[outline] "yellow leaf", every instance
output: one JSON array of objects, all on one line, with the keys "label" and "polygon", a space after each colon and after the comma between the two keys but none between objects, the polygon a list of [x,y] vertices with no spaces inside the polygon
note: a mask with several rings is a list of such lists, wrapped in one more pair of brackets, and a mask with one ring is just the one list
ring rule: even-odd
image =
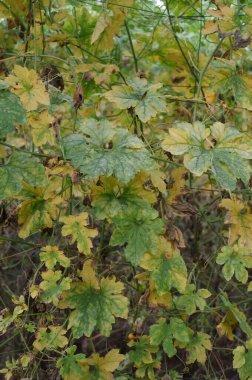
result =
[{"label": "yellow leaf", "polygon": [[107,8],[103,11],[98,19],[97,23],[93,32],[91,39],[91,44],[96,44],[99,49],[111,51],[114,46],[114,36],[118,34],[122,25],[123,25],[124,19],[127,12],[127,7],[133,3],[133,0],[114,0],[113,3],[108,3]]},{"label": "yellow leaf", "polygon": [[185,176],[186,172],[185,168],[181,167],[174,169],[171,173],[171,177],[168,186],[168,193],[167,202],[170,204],[176,201],[176,198],[184,193],[185,193],[185,183],[186,185]]},{"label": "yellow leaf", "polygon": [[151,171],[150,174],[151,180],[153,184],[161,193],[165,193],[166,191],[166,184],[164,180],[166,177],[165,173],[164,173],[160,171],[156,170],[157,171]]},{"label": "yellow leaf", "polygon": [[57,206],[63,202],[61,197],[51,195],[45,198],[45,188],[33,188],[29,186],[26,186],[26,200],[23,201],[19,207],[18,217],[18,221],[20,226],[19,235],[21,238],[25,238],[31,234],[41,228],[52,228],[53,224],[53,220],[55,220],[57,216],[58,210]]},{"label": "yellow leaf", "polygon": [[225,224],[230,224],[229,229],[228,244],[231,245],[237,240],[239,239],[240,244],[245,247],[252,248],[252,215],[248,206],[244,203],[238,199],[234,197],[231,199],[225,199],[221,201],[220,206],[228,210],[228,211],[225,217]]},{"label": "yellow leaf", "polygon": [[65,236],[72,235],[72,240],[71,238],[72,243],[77,242],[77,247],[80,252],[86,255],[91,255],[91,249],[93,246],[92,242],[90,238],[95,238],[98,234],[97,229],[91,229],[86,227],[88,224],[88,214],[85,212],[83,212],[78,215],[72,215],[60,218],[64,225],[62,228],[62,235]]},{"label": "yellow leaf", "polygon": [[35,70],[32,69],[30,70],[25,67],[15,65],[13,71],[14,75],[10,75],[6,78],[6,82],[9,83],[12,92],[19,96],[22,103],[27,111],[31,111],[36,110],[39,104],[50,105],[50,101],[48,92],[46,91],[44,83],[39,79],[38,75]]},{"label": "yellow leaf", "polygon": [[118,367],[120,363],[124,360],[125,356],[120,354],[118,349],[112,349],[112,350],[108,352],[105,356],[106,357],[100,357],[99,354],[94,353],[88,360],[89,364],[97,367],[106,373],[107,372],[113,373],[112,372]]},{"label": "yellow leaf", "polygon": [[37,146],[41,146],[47,143],[51,145],[54,145],[55,141],[55,132],[52,126],[54,119],[48,112],[47,110],[43,110],[43,111],[35,115],[30,116],[29,118],[29,122],[31,126],[32,130],[32,135],[34,144]]}]

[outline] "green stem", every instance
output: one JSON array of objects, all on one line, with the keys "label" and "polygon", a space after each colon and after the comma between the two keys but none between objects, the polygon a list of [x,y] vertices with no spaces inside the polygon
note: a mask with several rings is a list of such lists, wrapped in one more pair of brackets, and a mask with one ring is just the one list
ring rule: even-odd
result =
[{"label": "green stem", "polygon": [[125,22],[124,22],[128,37],[132,53],[133,56],[135,69],[136,73],[138,72],[138,63],[134,48],[133,43],[131,36],[129,27],[128,26],[126,19]]},{"label": "green stem", "polygon": [[22,152],[26,154],[28,154],[38,157],[52,158],[54,157],[45,154],[33,152],[26,150],[21,149],[7,143],[0,141],[0,145],[3,145],[9,147],[10,149]]},{"label": "green stem", "polygon": [[[203,79],[206,72],[209,66],[213,59],[215,54],[218,50],[222,44],[222,43],[224,39],[223,37],[218,43],[214,50],[210,56],[204,68],[201,70],[199,78],[198,86],[196,95],[196,99],[198,99],[199,98],[202,86]],[[196,120],[198,103],[196,102],[194,107],[193,116],[193,122],[197,121]]]}]

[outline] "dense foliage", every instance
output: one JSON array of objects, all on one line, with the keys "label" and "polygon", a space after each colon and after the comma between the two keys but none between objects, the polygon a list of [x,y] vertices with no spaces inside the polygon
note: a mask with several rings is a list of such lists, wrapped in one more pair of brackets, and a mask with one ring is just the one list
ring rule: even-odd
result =
[{"label": "dense foliage", "polygon": [[101,380],[164,379],[252,380],[252,318],[251,303],[252,281],[252,211],[251,194],[252,122],[251,61],[252,3],[243,0],[119,0],[0,0],[0,144],[1,310],[0,319],[1,375],[5,380],[26,379]]}]

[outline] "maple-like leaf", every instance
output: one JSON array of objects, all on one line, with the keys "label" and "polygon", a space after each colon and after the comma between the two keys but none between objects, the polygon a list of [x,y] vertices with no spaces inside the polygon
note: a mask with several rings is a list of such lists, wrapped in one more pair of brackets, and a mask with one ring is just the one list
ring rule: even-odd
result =
[{"label": "maple-like leaf", "polygon": [[167,112],[165,98],[160,94],[156,92],[162,87],[161,83],[150,85],[148,84],[146,79],[135,78],[134,80],[128,80],[127,85],[125,84],[118,86],[113,86],[111,91],[105,92],[105,97],[110,101],[116,104],[118,108],[123,110],[133,108],[141,121],[145,123],[155,116],[161,112]]},{"label": "maple-like leaf", "polygon": [[203,365],[205,364],[206,360],[206,350],[211,350],[212,346],[209,335],[202,332],[197,332],[197,335],[192,337],[189,343],[187,343],[186,348],[188,354],[188,358],[186,362],[187,364],[191,364],[195,362],[196,361]]},{"label": "maple-like leaf", "polygon": [[67,331],[61,326],[50,326],[46,327],[41,327],[36,334],[36,338],[33,344],[36,350],[41,351],[45,349],[50,350],[56,348],[61,348],[65,347],[68,342],[68,340],[65,336],[65,335]]},{"label": "maple-like leaf", "polygon": [[196,309],[199,308],[199,310],[203,311],[206,305],[206,300],[204,300],[208,298],[212,295],[211,294],[207,289],[199,289],[197,292],[194,284],[188,284],[185,289],[185,290],[184,294],[177,297],[175,295],[174,300],[174,302],[176,306],[180,311],[185,310],[185,311],[187,315],[191,315],[196,312]]},{"label": "maple-like leaf", "polygon": [[25,124],[26,120],[26,116],[25,111],[20,102],[18,96],[7,91],[0,91],[0,109],[1,119],[0,134],[0,138],[4,137],[9,133],[14,132],[16,125],[21,125]]},{"label": "maple-like leaf", "polygon": [[126,257],[134,266],[138,265],[146,252],[156,252],[157,245],[159,240],[159,236],[163,231],[163,221],[158,216],[158,212],[150,207],[145,207],[144,209],[130,208],[119,214],[112,219],[115,226],[111,237],[110,244],[113,246],[127,243],[125,250]]},{"label": "maple-like leaf", "polygon": [[71,134],[63,138],[62,142],[65,152],[65,157],[70,160],[75,167],[80,168],[80,171],[90,179],[95,179],[102,175],[115,177],[119,180],[125,183],[129,182],[140,170],[151,170],[155,165],[143,143],[138,137],[130,134],[127,129],[117,128],[113,128],[109,122],[105,120],[99,121],[92,119],[87,119],[80,128],[82,133]]},{"label": "maple-like leaf", "polygon": [[89,78],[94,80],[96,84],[100,85],[105,83],[109,83],[111,75],[118,72],[119,71],[119,67],[113,64],[103,64],[99,62],[93,62],[92,64],[88,64],[86,63],[78,65],[77,65],[75,69],[77,73],[85,73]]},{"label": "maple-like leaf", "polygon": [[232,127],[228,127],[221,123],[217,122],[207,129],[203,123],[199,122],[192,124],[184,122],[178,124],[173,128],[169,128],[169,136],[163,141],[162,146],[165,150],[175,155],[184,155],[184,166],[195,175],[200,176],[209,170],[213,173],[217,181],[223,188],[231,191],[235,189],[237,179],[241,179],[246,184],[250,177],[251,169],[247,160],[252,158],[252,147],[245,135]]},{"label": "maple-like leaf", "polygon": [[224,264],[222,271],[225,278],[228,282],[234,275],[236,279],[244,284],[248,281],[248,273],[246,268],[252,268],[252,262],[251,249],[246,247],[239,246],[237,243],[233,246],[226,246],[222,247],[221,252],[218,253],[216,261],[218,264],[222,265]]},{"label": "maple-like leaf", "polygon": [[177,352],[176,348],[176,344],[175,340],[183,344],[187,344],[190,340],[191,336],[193,335],[193,331],[187,327],[183,320],[178,318],[172,317],[169,322],[169,324],[167,324],[165,319],[163,318],[160,319],[158,324],[153,324],[150,329],[150,340],[151,344],[158,345],[162,344],[164,351],[168,356],[170,358],[174,356]]},{"label": "maple-like leaf", "polygon": [[46,182],[45,170],[43,166],[36,158],[32,157],[28,154],[23,153],[15,151],[6,161],[6,163],[0,167],[0,200],[9,197],[14,196],[18,194],[22,188],[24,183],[28,184],[32,186],[43,186]]},{"label": "maple-like leaf", "polygon": [[85,359],[85,355],[80,353],[81,354],[75,354],[75,352],[77,348],[78,347],[74,345],[67,348],[63,356],[59,359],[58,360],[56,365],[59,370],[60,375],[62,376],[63,380],[83,380],[88,371],[88,368],[86,368],[80,363]]},{"label": "maple-like leaf", "polygon": [[224,199],[220,202],[219,206],[224,208],[228,210],[228,211],[225,217],[225,223],[230,225],[229,229],[228,242],[230,246],[239,239],[240,244],[251,249],[252,247],[252,215],[249,208],[247,204],[238,199],[233,196],[231,199]]},{"label": "maple-like leaf", "polygon": [[239,374],[240,380],[250,380],[252,377],[252,338],[245,343],[245,348],[244,346],[240,346],[236,347],[233,351],[234,356],[233,363],[233,367],[237,369]]},{"label": "maple-like leaf", "polygon": [[58,263],[65,268],[69,267],[70,265],[70,259],[64,255],[63,251],[58,248],[57,246],[52,246],[48,245],[42,248],[41,247],[40,256],[40,260],[45,263],[46,267],[49,269],[53,269],[57,263]]},{"label": "maple-like leaf", "polygon": [[84,365],[88,365],[91,370],[85,378],[87,380],[108,380],[112,379],[112,372],[114,372],[122,361],[124,360],[125,356],[120,354],[118,349],[113,349],[107,353],[104,357],[102,357],[97,353],[93,353],[90,357],[83,360],[82,362]]},{"label": "maple-like leaf", "polygon": [[178,250],[173,249],[169,242],[162,238],[159,245],[157,254],[152,254],[148,253],[146,254],[140,264],[141,267],[151,272],[151,277],[155,282],[158,290],[162,292],[166,292],[174,288],[182,293],[186,290],[187,276],[187,269],[185,263]]},{"label": "maple-like leaf", "polygon": [[94,30],[91,39],[91,44],[95,44],[100,50],[106,50],[111,51],[114,46],[114,36],[118,34],[122,25],[123,25],[124,19],[127,13],[127,7],[133,3],[133,0],[116,0],[112,3],[108,3],[105,10],[100,14],[98,19]]},{"label": "maple-like leaf", "polygon": [[134,347],[134,350],[129,350],[129,356],[130,360],[134,363],[134,365],[137,369],[135,373],[136,377],[145,378],[146,374],[149,380],[155,380],[155,369],[160,369],[160,356],[158,352],[158,346],[150,343],[150,336],[144,335],[137,341],[132,341],[128,343],[128,347]]},{"label": "maple-like leaf", "polygon": [[39,284],[39,288],[43,291],[40,297],[43,302],[48,303],[52,302],[54,306],[58,306],[59,298],[62,292],[66,290],[70,289],[70,287],[71,279],[67,277],[62,278],[62,272],[60,271],[55,271],[55,272],[49,269],[47,272],[42,272],[41,276],[42,276],[43,281]]},{"label": "maple-like leaf", "polygon": [[154,193],[144,188],[144,182],[148,179],[146,175],[139,173],[136,177],[127,184],[121,182],[112,177],[101,177],[99,185],[92,185],[92,205],[94,208],[95,214],[98,219],[112,218],[116,215],[128,208],[141,208],[148,207],[148,205],[155,202],[155,197]]},{"label": "maple-like leaf", "polygon": [[65,224],[62,228],[62,235],[67,236],[71,235],[71,243],[77,242],[77,247],[80,252],[86,255],[90,255],[93,246],[91,238],[97,237],[98,233],[97,229],[92,229],[87,227],[89,223],[88,220],[88,214],[85,212],[83,212],[78,215],[72,215],[63,217],[59,220]]},{"label": "maple-like leaf", "polygon": [[117,282],[114,277],[97,279],[94,270],[92,269],[90,261],[86,261],[81,272],[82,281],[76,281],[71,283],[71,288],[62,294],[62,299],[59,304],[59,308],[65,309],[67,308],[74,309],[69,316],[68,328],[72,328],[73,335],[76,339],[83,335],[90,336],[95,329],[100,331],[101,335],[109,336],[112,326],[115,321],[115,317],[126,318],[128,313],[128,299],[122,295],[122,293],[124,286],[121,282]]},{"label": "maple-like leaf", "polygon": [[29,70],[28,68],[17,65],[15,65],[13,71],[13,75],[9,75],[6,79],[6,81],[10,86],[12,92],[19,96],[21,102],[27,111],[36,110],[39,104],[50,105],[49,95],[45,88],[45,86],[34,69]]},{"label": "maple-like leaf", "polygon": [[144,335],[137,341],[130,341],[128,344],[129,347],[133,347],[134,349],[135,350],[130,350],[129,355],[130,360],[136,364],[144,363],[148,363],[152,362],[152,354],[158,352],[158,345],[156,344],[151,344],[150,340],[150,336]]},{"label": "maple-like leaf", "polygon": [[18,221],[20,226],[19,235],[21,238],[25,238],[31,234],[39,229],[44,228],[50,228],[53,226],[53,222],[56,218],[58,213],[58,206],[63,203],[62,198],[53,194],[45,196],[46,188],[34,188],[30,186],[25,186],[22,192],[22,196],[25,200],[20,204],[19,208],[18,217]]},{"label": "maple-like leaf", "polygon": [[237,320],[231,310],[227,310],[227,312],[220,323],[216,326],[216,329],[219,335],[221,336],[225,336],[231,341],[235,340],[234,339],[234,336],[233,331],[237,325],[238,324]]},{"label": "maple-like leaf", "polygon": [[31,127],[31,131],[34,144],[35,145],[40,147],[41,146],[47,143],[51,145],[54,145],[55,141],[55,132],[52,126],[54,119],[48,112],[47,110],[44,110],[39,113],[33,114],[33,115],[29,117],[29,123]]}]

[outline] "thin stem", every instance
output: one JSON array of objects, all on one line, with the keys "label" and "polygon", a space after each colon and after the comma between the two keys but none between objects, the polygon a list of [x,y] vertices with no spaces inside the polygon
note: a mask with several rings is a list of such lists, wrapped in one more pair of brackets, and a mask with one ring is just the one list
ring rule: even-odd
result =
[{"label": "thin stem", "polygon": [[[205,66],[201,72],[200,73],[198,85],[196,96],[196,100],[197,99],[199,98],[202,86],[203,79],[206,72],[209,66],[213,59],[215,54],[218,50],[222,44],[222,43],[224,39],[223,37],[218,43],[214,50],[210,56]],[[193,116],[193,122],[197,121],[196,120],[197,112],[198,102],[196,102],[194,107]]]},{"label": "thin stem", "polygon": [[134,48],[133,43],[130,32],[130,29],[129,29],[127,21],[125,19],[125,22],[124,22],[128,37],[132,53],[134,61],[135,71],[138,72],[138,63]]},{"label": "thin stem", "polygon": [[0,141],[0,145],[3,145],[8,147],[13,150],[19,151],[23,153],[32,155],[38,157],[52,158],[52,156],[41,153],[32,152],[30,151],[19,148],[16,147],[5,142]]}]

